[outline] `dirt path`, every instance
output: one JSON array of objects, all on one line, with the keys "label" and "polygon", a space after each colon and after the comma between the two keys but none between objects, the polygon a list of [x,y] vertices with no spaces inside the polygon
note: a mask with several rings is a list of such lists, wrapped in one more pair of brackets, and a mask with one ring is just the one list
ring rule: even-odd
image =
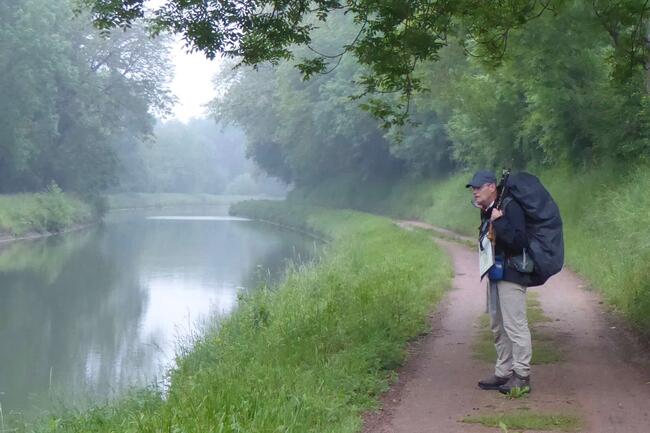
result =
[{"label": "dirt path", "polygon": [[[476,321],[485,308],[485,290],[478,277],[476,252],[454,241],[435,239],[452,257],[455,273],[452,288],[432,318],[432,333],[413,345],[408,362],[399,372],[399,380],[384,397],[382,409],[367,416],[364,428],[365,433],[428,433],[493,432],[501,430],[458,422],[466,416],[524,408],[536,413],[567,413],[580,415],[584,422],[584,433],[650,433],[650,355],[630,334],[613,323],[610,315],[605,313],[597,295],[584,289],[585,283],[568,270],[563,270],[544,286],[530,290],[538,293],[542,308],[552,321],[539,327],[558,344],[564,356],[563,362],[547,365],[533,366],[531,381],[533,392],[525,398],[509,400],[495,391],[482,391],[476,385],[477,380],[493,371],[491,364],[474,359],[471,346],[478,331]],[[421,223],[399,222],[404,227],[432,228]],[[453,235],[446,231],[445,238]]]}]

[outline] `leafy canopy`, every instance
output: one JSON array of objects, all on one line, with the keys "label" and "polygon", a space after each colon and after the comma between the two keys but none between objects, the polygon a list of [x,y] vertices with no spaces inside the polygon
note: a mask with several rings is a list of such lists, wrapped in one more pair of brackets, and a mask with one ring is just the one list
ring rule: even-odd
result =
[{"label": "leafy canopy", "polygon": [[[394,93],[400,96],[398,101],[374,98],[364,105],[374,115],[389,120],[387,125],[404,122],[411,95],[424,90],[421,80],[414,72],[418,64],[430,60],[437,60],[440,48],[446,46],[449,36],[456,36],[463,40],[468,51],[481,56],[491,63],[498,62],[506,48],[510,31],[549,11],[557,11],[567,0],[506,0],[491,2],[480,0],[186,0],[168,0],[148,12],[145,0],[78,0],[92,11],[96,25],[105,30],[115,27],[127,27],[136,19],[149,16],[154,32],[169,31],[183,35],[187,45],[213,59],[218,54],[237,59],[244,65],[257,65],[268,61],[274,63],[294,57],[293,47],[300,44],[311,48],[310,55],[301,58],[297,66],[306,78],[335,67],[345,53],[350,53],[369,71],[358,80],[361,88],[356,96]],[[334,52],[322,52],[311,47],[313,31],[324,25],[334,12],[342,12],[352,17],[358,33]]]}]

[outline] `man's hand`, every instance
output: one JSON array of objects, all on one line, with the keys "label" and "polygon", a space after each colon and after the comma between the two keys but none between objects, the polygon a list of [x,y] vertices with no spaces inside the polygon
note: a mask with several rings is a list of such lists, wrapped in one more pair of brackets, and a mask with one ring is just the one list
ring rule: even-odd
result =
[{"label": "man's hand", "polygon": [[503,213],[503,211],[499,209],[495,208],[494,208],[491,213],[490,217],[490,221],[494,221],[499,218],[502,217]]}]

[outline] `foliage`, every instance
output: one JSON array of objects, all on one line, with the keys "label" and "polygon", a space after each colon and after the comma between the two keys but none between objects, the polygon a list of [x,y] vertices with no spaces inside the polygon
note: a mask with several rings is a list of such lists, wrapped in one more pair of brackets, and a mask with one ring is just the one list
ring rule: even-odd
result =
[{"label": "foliage", "polygon": [[122,192],[202,193],[218,194],[224,191],[230,180],[241,174],[252,172],[254,167],[245,157],[243,147],[244,136],[240,130],[230,127],[225,129],[205,119],[194,119],[186,124],[173,120],[156,124],[152,136],[134,143],[124,143],[118,150],[120,183],[113,189]]},{"label": "foliage", "polygon": [[186,123],[174,120],[159,123],[155,126],[152,137],[125,143],[117,148],[117,155],[120,164],[118,172],[119,184],[110,189],[110,193],[121,192],[208,194],[277,195],[284,195],[287,188],[284,184],[267,176],[252,162],[246,158],[244,148],[245,137],[241,129],[231,126],[223,126],[206,119],[193,119]]},{"label": "foliage", "polygon": [[[426,329],[428,311],[450,280],[450,265],[442,252],[430,240],[426,234],[401,230],[386,219],[350,211],[334,211],[304,206],[295,208],[276,202],[251,202],[237,207],[244,215],[296,221],[331,238],[323,257],[314,264],[292,269],[285,282],[276,288],[263,287],[253,293],[242,294],[238,310],[208,331],[179,355],[178,366],[170,374],[170,384],[164,398],[156,389],[136,392],[114,403],[82,412],[59,413],[35,424],[14,426],[19,431],[52,432],[144,432],[175,431],[198,432],[219,431],[354,432],[360,427],[362,410],[373,407],[392,376],[391,371],[404,359],[406,342]],[[391,249],[381,248],[390,243]]]},{"label": "foliage", "polygon": [[[420,75],[415,73],[417,65],[439,58],[441,50],[455,37],[461,41],[466,51],[482,59],[483,63],[491,66],[500,64],[512,42],[518,42],[518,31],[541,18],[564,17],[576,4],[606,33],[610,35],[612,49],[610,59],[619,83],[624,83],[630,76],[643,71],[648,59],[648,45],[645,38],[650,6],[642,0],[628,0],[619,2],[555,0],[542,1],[512,0],[501,2],[487,2],[475,0],[445,1],[412,0],[408,1],[304,0],[242,0],[222,1],[212,0],[203,2],[166,2],[153,9],[151,20],[155,31],[169,30],[181,34],[191,47],[203,51],[210,59],[219,54],[238,59],[244,65],[258,65],[266,61],[276,63],[297,57],[290,47],[297,45],[312,47],[315,32],[328,24],[330,18],[342,12],[351,17],[357,33],[340,45],[337,51],[325,52],[312,48],[310,55],[302,56],[297,66],[306,78],[327,71],[346,53],[352,53],[358,63],[367,67],[367,72],[359,77],[360,91],[354,93],[379,95],[388,92],[396,92],[402,95],[391,103],[380,97],[372,97],[363,105],[373,114],[386,120],[386,125],[403,125],[406,118],[403,109],[408,109],[411,95],[427,88]],[[90,7],[96,24],[103,29],[119,26],[127,26],[137,18],[145,15],[145,0],[80,0]]]},{"label": "foliage", "polygon": [[0,192],[40,191],[53,181],[66,191],[89,192],[100,191],[115,181],[116,160],[113,145],[118,139],[132,143],[134,138],[150,133],[153,122],[152,112],[165,112],[172,100],[165,86],[168,78],[165,39],[151,40],[140,25],[134,23],[132,31],[113,34],[110,38],[104,38],[89,24],[87,14],[74,18],[70,1],[18,0],[0,5],[0,65],[3,71],[0,87]]},{"label": "foliage", "polygon": [[[352,89],[352,81],[358,73],[358,65],[345,58],[336,70],[327,75],[319,76],[308,82],[303,82],[290,64],[284,64],[276,68],[226,70],[217,80],[228,90],[212,103],[212,111],[219,121],[235,123],[244,129],[247,139],[247,154],[266,172],[284,181],[303,185],[316,183],[325,178],[330,178],[354,172],[359,179],[392,178],[402,172],[401,162],[390,154],[389,145],[375,121],[368,115],[349,102],[347,96]],[[333,31],[340,29],[345,32],[345,19]]]},{"label": "foliage", "polygon": [[650,238],[648,232],[639,228],[646,227],[650,206],[646,191],[650,186],[650,176],[645,164],[624,171],[619,167],[604,166],[592,171],[577,174],[559,168],[542,173],[542,179],[552,192],[560,207],[565,227],[565,239],[567,262],[593,285],[603,292],[605,299],[628,318],[632,324],[646,334],[650,334],[650,283],[647,260],[650,256]]},{"label": "foliage", "polygon": [[490,71],[474,67],[474,72],[463,75],[454,93],[461,105],[450,99],[453,113],[449,121],[449,132],[454,142],[454,157],[466,165],[509,166],[520,169],[530,164],[550,165],[567,160],[575,164],[589,164],[611,158],[622,159],[633,158],[640,153],[647,154],[647,127],[643,115],[647,109],[647,95],[643,95],[642,73],[637,72],[632,80],[623,84],[610,79],[614,72],[609,60],[612,50],[606,34],[596,22],[589,6],[576,2],[557,18],[542,17],[518,32],[500,68]]},{"label": "foliage", "polygon": [[49,232],[55,233],[60,231],[71,223],[73,214],[73,210],[71,204],[66,202],[62,190],[56,183],[52,182],[46,189],[44,193],[37,194],[36,198],[45,218],[41,224]]},{"label": "foliage", "polygon": [[[415,70],[427,91],[413,96],[410,105],[412,123],[383,130],[368,115],[349,102],[348,98],[369,68],[351,57],[340,58],[327,74],[313,76],[309,82],[301,81],[290,63],[224,71],[218,79],[226,91],[211,105],[216,118],[238,124],[246,131],[248,154],[265,172],[303,188],[315,187],[322,181],[337,183],[339,179],[356,175],[356,182],[369,183],[408,178],[439,177],[454,170],[479,167],[546,167],[566,162],[579,168],[609,161],[629,161],[648,158],[650,130],[644,70],[630,70],[625,81],[616,80],[617,64],[611,60],[616,50],[592,3],[572,1],[564,3],[558,16],[544,14],[522,27],[509,31],[508,50],[500,57],[498,66],[487,64],[482,57],[469,57],[467,40],[452,38],[436,53],[437,62],[420,62]],[[355,35],[356,28],[350,16],[330,14],[326,23],[311,32],[312,48],[319,52],[331,52]],[[292,52],[295,56],[306,55],[311,51],[296,46]],[[390,105],[399,103],[393,96],[382,95],[383,101]],[[357,102],[368,105],[371,96],[362,96]]]},{"label": "foliage", "polygon": [[97,216],[92,207],[79,199],[64,193],[56,184],[51,184],[45,192],[34,194],[0,195],[0,236],[19,237],[31,233],[57,232],[77,224],[86,224],[95,220]]}]

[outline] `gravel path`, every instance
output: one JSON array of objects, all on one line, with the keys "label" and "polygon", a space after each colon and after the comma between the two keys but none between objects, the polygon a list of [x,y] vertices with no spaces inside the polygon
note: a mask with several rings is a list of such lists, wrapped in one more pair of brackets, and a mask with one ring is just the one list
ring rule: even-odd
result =
[{"label": "gravel path", "polygon": [[[585,283],[567,269],[552,278],[546,285],[529,290],[538,293],[542,308],[553,321],[538,325],[538,329],[555,340],[565,360],[556,364],[533,366],[531,381],[533,392],[527,397],[511,401],[495,391],[482,391],[476,385],[477,380],[492,372],[492,365],[473,358],[471,346],[478,332],[477,319],[485,309],[485,285],[479,282],[476,251],[453,241],[433,238],[452,258],[455,271],[452,288],[431,318],[433,331],[412,345],[408,361],[399,372],[399,380],[383,398],[383,408],[366,416],[364,433],[432,433],[493,432],[501,430],[458,422],[466,416],[527,408],[536,413],[568,413],[578,415],[584,422],[584,433],[650,433],[650,352],[606,312],[597,294],[584,289]],[[400,221],[401,226],[433,229],[439,234],[440,230],[419,222]],[[453,237],[453,233],[445,232],[445,238]]]}]

